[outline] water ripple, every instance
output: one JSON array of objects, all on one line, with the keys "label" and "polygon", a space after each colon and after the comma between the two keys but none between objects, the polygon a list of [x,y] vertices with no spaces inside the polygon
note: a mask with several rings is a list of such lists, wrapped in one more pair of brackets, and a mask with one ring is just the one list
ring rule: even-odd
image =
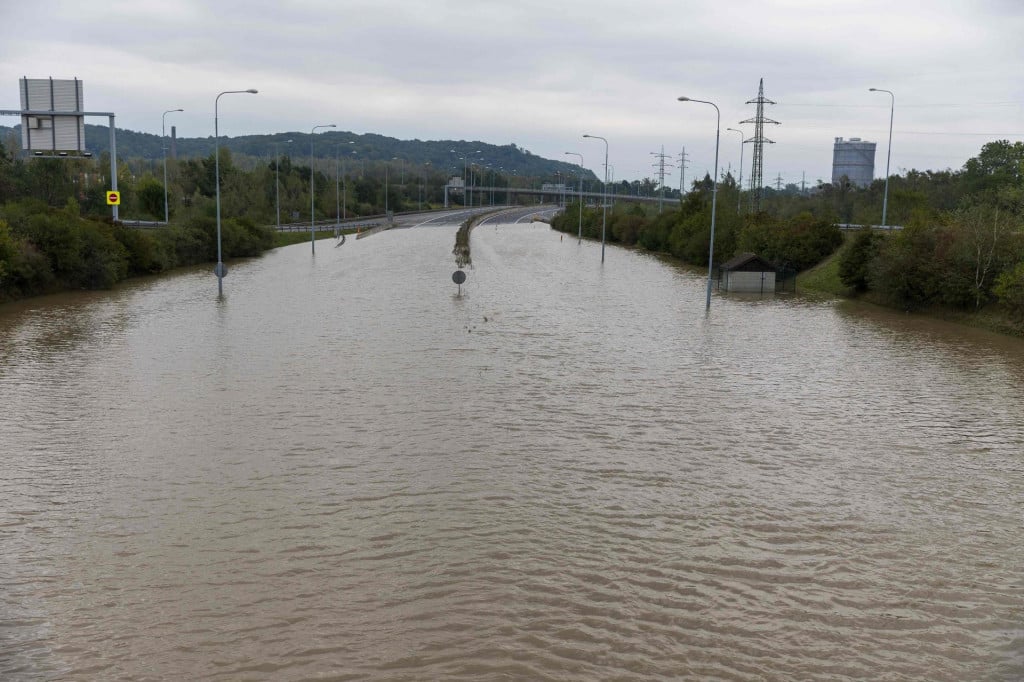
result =
[{"label": "water ripple", "polygon": [[1019,500],[1024,498],[1024,349],[1021,344],[901,316],[801,300],[716,297],[711,315],[703,316],[703,278],[639,253],[613,250],[600,268],[595,245],[561,241],[543,226],[500,226],[474,232],[474,267],[459,299],[448,288],[453,227],[382,233],[309,260],[308,249],[287,248],[233,267],[226,301],[216,302],[208,273],[197,270],[108,293],[58,296],[0,310],[0,389],[7,410],[0,420],[0,585],[0,675],[3,679],[386,680],[706,680],[1021,679],[1024,675],[1024,591]]}]

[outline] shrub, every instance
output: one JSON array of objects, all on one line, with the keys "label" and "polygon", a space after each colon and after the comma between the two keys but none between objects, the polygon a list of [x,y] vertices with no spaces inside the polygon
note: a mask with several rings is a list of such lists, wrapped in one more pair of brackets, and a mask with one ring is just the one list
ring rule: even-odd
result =
[{"label": "shrub", "polygon": [[885,237],[868,227],[859,230],[841,256],[838,263],[839,278],[842,283],[858,292],[863,292],[869,290],[869,268],[871,263],[877,256]]},{"label": "shrub", "polygon": [[999,301],[1019,318],[1024,318],[1024,262],[1018,264],[1012,269],[1005,271],[997,277],[993,290]]}]

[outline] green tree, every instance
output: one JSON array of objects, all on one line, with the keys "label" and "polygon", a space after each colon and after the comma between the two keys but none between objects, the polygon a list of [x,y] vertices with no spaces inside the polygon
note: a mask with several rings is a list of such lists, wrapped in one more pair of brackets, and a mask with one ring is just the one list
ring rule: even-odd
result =
[{"label": "green tree", "polygon": [[906,310],[917,310],[935,301],[943,274],[935,259],[938,231],[936,227],[924,224],[913,224],[899,231],[884,242],[876,258],[869,263],[869,287],[880,293],[890,304]]},{"label": "green tree", "polygon": [[990,193],[1007,186],[1019,185],[1024,175],[1024,141],[1011,143],[1007,140],[1000,140],[985,144],[978,155],[965,163],[963,179],[968,194],[981,194]]},{"label": "green tree", "polygon": [[139,209],[147,216],[162,219],[164,214],[164,188],[162,184],[151,176],[147,175],[140,180],[136,187],[135,192],[139,205]]},{"label": "green tree", "polygon": [[996,280],[993,288],[993,292],[1001,303],[1009,310],[1020,319],[1024,319],[1024,261],[1014,267],[1000,274]]},{"label": "green tree", "polygon": [[868,226],[864,226],[853,238],[850,244],[843,252],[838,262],[840,282],[858,292],[868,291],[869,286],[869,269],[872,262],[877,256],[885,237]]}]

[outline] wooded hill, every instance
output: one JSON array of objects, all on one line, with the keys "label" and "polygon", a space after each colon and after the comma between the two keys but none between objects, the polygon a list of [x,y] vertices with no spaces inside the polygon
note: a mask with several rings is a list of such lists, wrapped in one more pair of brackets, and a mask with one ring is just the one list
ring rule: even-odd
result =
[{"label": "wooded hill", "polygon": [[[389,161],[396,157],[412,167],[429,164],[438,170],[447,169],[456,175],[461,175],[464,162],[461,157],[478,158],[478,165],[486,165],[504,174],[550,180],[559,172],[572,183],[579,169],[573,162],[542,158],[513,144],[499,146],[478,141],[450,140],[427,141],[399,139],[371,133],[359,134],[345,131],[327,130],[318,133],[312,154],[318,159],[335,159],[341,147],[348,161]],[[289,132],[272,134],[220,138],[220,145],[235,154],[267,159],[275,156],[277,152],[297,159],[308,158],[310,132]],[[159,135],[117,128],[116,135],[118,158],[156,160],[162,159],[163,143]],[[210,158],[214,151],[214,137],[203,138],[177,138],[174,143],[178,159]],[[85,124],[85,147],[96,156],[109,151],[109,132],[106,126]],[[12,127],[0,126],[0,139],[10,151],[20,148],[20,125]],[[584,168],[583,179],[589,183],[599,181],[594,173]]]}]

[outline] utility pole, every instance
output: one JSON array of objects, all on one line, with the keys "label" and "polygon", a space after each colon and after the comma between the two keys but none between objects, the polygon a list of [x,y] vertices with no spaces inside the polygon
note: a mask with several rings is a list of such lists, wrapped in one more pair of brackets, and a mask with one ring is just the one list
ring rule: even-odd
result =
[{"label": "utility pole", "polygon": [[687,163],[687,155],[685,151],[685,146],[683,146],[679,157],[680,181],[679,187],[680,197],[682,197],[684,190],[684,180],[685,170]]},{"label": "utility pole", "polygon": [[760,210],[760,206],[763,190],[762,174],[763,170],[763,153],[765,144],[774,144],[774,141],[764,137],[764,123],[779,125],[779,122],[764,117],[764,104],[776,104],[764,96],[763,77],[760,81],[758,95],[755,99],[749,100],[746,104],[756,104],[756,113],[754,118],[741,121],[741,124],[753,123],[755,127],[754,136],[748,141],[753,141],[753,156],[750,180],[750,192],[751,212],[756,214]]},{"label": "utility pole", "polygon": [[667,165],[670,169],[672,164],[666,164],[666,159],[670,158],[664,152],[664,146],[662,146],[660,153],[650,152],[658,160],[652,166],[658,169],[659,185],[660,190],[659,213],[663,211],[665,185],[665,170]]}]

